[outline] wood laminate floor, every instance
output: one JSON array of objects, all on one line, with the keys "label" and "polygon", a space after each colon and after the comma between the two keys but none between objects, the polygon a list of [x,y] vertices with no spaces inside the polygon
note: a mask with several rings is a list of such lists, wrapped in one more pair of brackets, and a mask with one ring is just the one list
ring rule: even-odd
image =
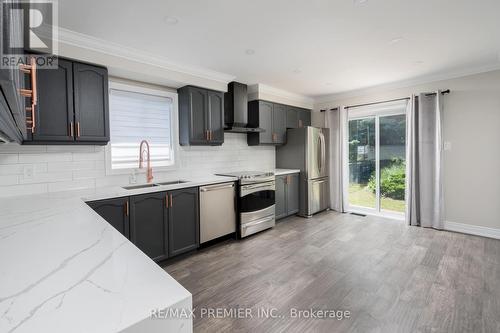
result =
[{"label": "wood laminate floor", "polygon": [[[402,222],[379,218],[326,212],[309,219],[294,217],[282,221],[273,229],[240,241],[228,241],[201,251],[191,256],[168,265],[165,270],[193,294],[193,303],[197,315],[194,321],[194,332],[500,332],[500,241],[461,234],[407,226]],[[334,319],[290,318],[291,308],[302,309],[347,310],[351,313],[350,319],[338,320]],[[253,318],[208,318],[207,313],[201,318],[201,311],[210,308],[251,308]],[[270,309],[281,318],[256,317],[257,309]]]}]

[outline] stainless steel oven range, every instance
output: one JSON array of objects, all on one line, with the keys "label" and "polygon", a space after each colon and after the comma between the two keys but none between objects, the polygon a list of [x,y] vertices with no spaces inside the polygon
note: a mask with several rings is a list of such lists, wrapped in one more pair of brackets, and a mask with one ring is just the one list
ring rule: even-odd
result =
[{"label": "stainless steel oven range", "polygon": [[243,238],[263,230],[273,227],[275,224],[275,177],[273,172],[265,172],[249,171],[247,172],[237,172],[220,174],[223,176],[231,176],[239,178],[238,188],[239,237]]}]

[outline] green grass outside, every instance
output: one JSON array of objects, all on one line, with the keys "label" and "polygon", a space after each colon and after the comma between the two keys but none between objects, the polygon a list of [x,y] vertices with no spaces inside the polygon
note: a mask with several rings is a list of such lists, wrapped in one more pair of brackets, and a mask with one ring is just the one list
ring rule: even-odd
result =
[{"label": "green grass outside", "polygon": [[[353,205],[372,208],[375,208],[376,198],[375,194],[365,185],[350,183],[349,186],[349,203]],[[396,200],[389,198],[381,196],[381,209],[391,211],[405,213],[405,204],[404,200]]]}]

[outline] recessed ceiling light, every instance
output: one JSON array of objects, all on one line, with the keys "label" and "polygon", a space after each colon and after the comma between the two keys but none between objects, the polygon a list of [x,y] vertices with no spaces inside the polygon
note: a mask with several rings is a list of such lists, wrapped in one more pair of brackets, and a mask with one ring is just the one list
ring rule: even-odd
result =
[{"label": "recessed ceiling light", "polygon": [[296,74],[302,73],[300,72],[302,71],[298,68],[297,68],[292,71]]},{"label": "recessed ceiling light", "polygon": [[389,42],[389,44],[393,45],[398,43],[404,40],[404,38],[402,37],[398,37],[391,39]]},{"label": "recessed ceiling light", "polygon": [[255,54],[255,50],[253,49],[246,49],[245,52],[245,54],[249,55],[253,55]]},{"label": "recessed ceiling light", "polygon": [[368,0],[353,0],[354,4],[356,5],[360,5],[364,4],[368,2]]},{"label": "recessed ceiling light", "polygon": [[169,16],[165,16],[167,17],[164,17],[164,22],[167,24],[171,25],[175,25],[180,21],[175,17]]},{"label": "recessed ceiling light", "polygon": [[419,61],[414,61],[414,64],[419,65],[424,64],[424,61],[418,60]]}]

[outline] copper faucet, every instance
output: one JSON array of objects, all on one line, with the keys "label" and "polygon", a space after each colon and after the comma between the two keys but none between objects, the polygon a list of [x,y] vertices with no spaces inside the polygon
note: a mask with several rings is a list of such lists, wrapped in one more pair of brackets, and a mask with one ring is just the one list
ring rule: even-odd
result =
[{"label": "copper faucet", "polygon": [[146,140],[142,140],[140,144],[139,166],[140,169],[144,168],[143,167],[144,157],[144,153],[147,153],[147,183],[151,183],[151,182],[153,178],[152,169],[150,159],[150,148],[149,144]]}]

